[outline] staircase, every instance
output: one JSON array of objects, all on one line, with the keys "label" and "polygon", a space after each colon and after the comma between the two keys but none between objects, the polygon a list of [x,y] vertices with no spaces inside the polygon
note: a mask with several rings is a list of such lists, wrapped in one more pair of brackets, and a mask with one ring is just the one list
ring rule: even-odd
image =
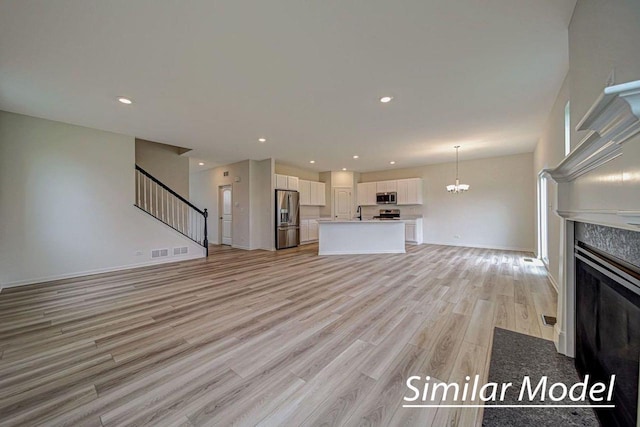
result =
[{"label": "staircase", "polygon": [[136,164],[136,199],[135,206],[197,243],[205,248],[206,256],[208,256],[207,220],[208,216],[207,208],[202,211]]}]

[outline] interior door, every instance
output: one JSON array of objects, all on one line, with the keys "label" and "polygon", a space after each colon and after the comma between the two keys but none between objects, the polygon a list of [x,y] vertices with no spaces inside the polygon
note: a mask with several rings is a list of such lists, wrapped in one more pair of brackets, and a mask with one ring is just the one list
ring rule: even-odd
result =
[{"label": "interior door", "polygon": [[220,243],[224,245],[232,245],[232,190],[231,186],[225,186],[220,188],[220,228],[219,226],[220,234]]},{"label": "interior door", "polygon": [[334,219],[341,219],[343,220],[352,219],[351,208],[352,203],[351,198],[351,193],[352,193],[350,188],[334,188]]}]

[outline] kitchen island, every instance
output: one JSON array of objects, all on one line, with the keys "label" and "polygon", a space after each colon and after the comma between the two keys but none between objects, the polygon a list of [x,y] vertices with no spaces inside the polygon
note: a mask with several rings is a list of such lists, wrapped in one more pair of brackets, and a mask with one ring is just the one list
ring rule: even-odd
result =
[{"label": "kitchen island", "polygon": [[356,220],[319,220],[319,255],[369,254],[396,253],[405,253],[405,223],[401,220]]}]

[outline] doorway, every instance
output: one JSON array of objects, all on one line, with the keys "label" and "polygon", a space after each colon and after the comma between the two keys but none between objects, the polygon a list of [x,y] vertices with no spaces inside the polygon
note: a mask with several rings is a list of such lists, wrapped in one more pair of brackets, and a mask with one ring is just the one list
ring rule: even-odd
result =
[{"label": "doorway", "polygon": [[232,225],[233,221],[232,216],[232,186],[230,185],[219,187],[219,202],[218,206],[219,218],[219,228],[218,226],[219,234],[218,243],[222,245],[232,245]]},{"label": "doorway", "polygon": [[334,220],[345,220],[352,219],[352,189],[347,187],[343,188],[336,187],[338,188],[334,188],[333,199],[333,214]]}]

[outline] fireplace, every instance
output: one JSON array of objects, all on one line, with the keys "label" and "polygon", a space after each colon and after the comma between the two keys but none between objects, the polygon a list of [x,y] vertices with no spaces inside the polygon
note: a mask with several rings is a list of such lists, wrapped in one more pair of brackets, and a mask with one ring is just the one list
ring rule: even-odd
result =
[{"label": "fireplace", "polygon": [[[575,268],[575,364],[581,376],[588,374],[593,380],[608,382],[612,373],[616,375],[615,391],[613,397],[614,409],[603,409],[596,411],[603,425],[610,426],[636,426],[638,422],[638,400],[640,345],[640,267],[634,265],[611,255],[618,250],[603,251],[603,246],[630,243],[612,238],[619,230],[585,224],[576,225]],[[637,234],[633,238],[639,237],[640,233],[628,232]],[[598,231],[596,240],[593,231]]]}]

